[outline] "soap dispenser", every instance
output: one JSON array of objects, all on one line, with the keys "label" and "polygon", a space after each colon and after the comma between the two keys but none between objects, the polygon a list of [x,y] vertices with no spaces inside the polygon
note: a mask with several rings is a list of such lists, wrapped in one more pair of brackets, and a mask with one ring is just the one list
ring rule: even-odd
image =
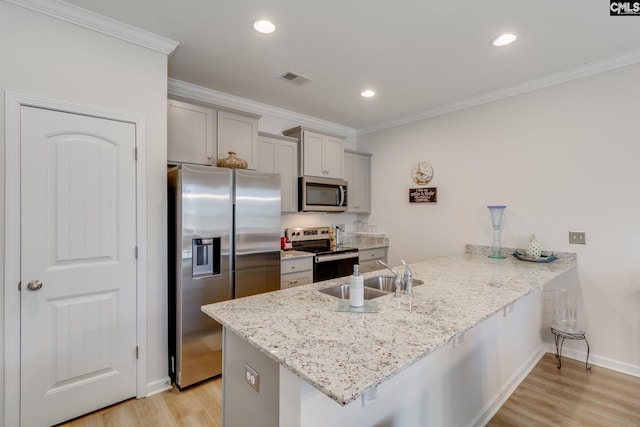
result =
[{"label": "soap dispenser", "polygon": [[359,274],[359,265],[355,264],[353,274],[350,279],[349,297],[350,301],[350,306],[355,307],[362,307],[364,304],[364,281],[363,276]]}]

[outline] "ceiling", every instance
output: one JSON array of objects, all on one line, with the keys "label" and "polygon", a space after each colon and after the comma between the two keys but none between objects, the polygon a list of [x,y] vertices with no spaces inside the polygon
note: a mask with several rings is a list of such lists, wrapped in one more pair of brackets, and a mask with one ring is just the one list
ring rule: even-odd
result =
[{"label": "ceiling", "polygon": [[[512,86],[620,55],[632,58],[628,63],[640,61],[640,16],[611,17],[605,0],[536,0],[530,1],[498,0],[462,0],[444,1],[422,0],[385,1],[379,0],[328,0],[316,1],[282,0],[66,0],[68,2],[181,43],[169,59],[169,77],[194,84],[361,130],[370,129]],[[251,28],[252,21],[264,18],[271,19],[278,28],[272,35],[259,34]],[[515,32],[519,38],[511,45],[497,49],[488,42],[503,32]],[[289,70],[312,79],[299,87],[278,78]],[[362,98],[359,93],[369,87],[378,93],[374,98]]]}]

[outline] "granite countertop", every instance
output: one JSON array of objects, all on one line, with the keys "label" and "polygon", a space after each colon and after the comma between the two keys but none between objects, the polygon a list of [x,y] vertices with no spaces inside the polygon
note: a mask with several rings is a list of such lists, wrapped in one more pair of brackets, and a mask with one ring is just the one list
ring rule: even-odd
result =
[{"label": "granite countertop", "polygon": [[[413,277],[424,281],[424,285],[414,286],[413,295],[394,298],[392,294],[375,299],[378,313],[359,313],[337,312],[338,298],[321,293],[317,289],[349,282],[347,277],[204,306],[202,310],[280,364],[340,404],[345,405],[449,342],[462,333],[576,266],[576,254],[556,253],[559,259],[551,263],[534,263],[521,261],[509,256],[505,259],[493,259],[486,257],[490,247],[467,246],[465,254],[412,263]],[[390,274],[385,269],[363,275],[370,277]]]},{"label": "granite countertop", "polygon": [[315,253],[301,251],[293,250],[286,250],[288,251],[281,250],[281,260],[288,259],[300,258],[309,257],[313,257]]}]

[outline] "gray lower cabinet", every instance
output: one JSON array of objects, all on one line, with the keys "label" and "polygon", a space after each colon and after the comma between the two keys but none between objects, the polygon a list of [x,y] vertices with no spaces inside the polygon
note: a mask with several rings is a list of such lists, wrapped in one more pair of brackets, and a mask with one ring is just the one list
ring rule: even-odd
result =
[{"label": "gray lower cabinet", "polygon": [[281,289],[284,289],[307,284],[313,283],[313,256],[308,257],[285,259],[281,260]]},{"label": "gray lower cabinet", "polygon": [[365,249],[359,249],[359,258],[360,272],[364,273],[382,269],[385,268],[376,262],[380,260],[386,262],[387,262],[387,247],[379,247],[381,248]]}]

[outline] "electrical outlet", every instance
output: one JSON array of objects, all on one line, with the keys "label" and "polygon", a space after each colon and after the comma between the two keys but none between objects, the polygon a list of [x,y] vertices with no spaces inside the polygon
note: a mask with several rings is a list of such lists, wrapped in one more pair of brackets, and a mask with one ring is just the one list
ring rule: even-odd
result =
[{"label": "electrical outlet", "polygon": [[583,232],[569,231],[569,243],[572,244],[586,244],[586,237],[585,232]]},{"label": "electrical outlet", "polygon": [[253,388],[254,388],[256,392],[259,392],[259,390],[260,374],[247,364],[245,364],[245,374],[244,378],[247,383]]}]

